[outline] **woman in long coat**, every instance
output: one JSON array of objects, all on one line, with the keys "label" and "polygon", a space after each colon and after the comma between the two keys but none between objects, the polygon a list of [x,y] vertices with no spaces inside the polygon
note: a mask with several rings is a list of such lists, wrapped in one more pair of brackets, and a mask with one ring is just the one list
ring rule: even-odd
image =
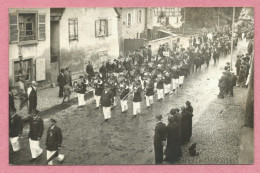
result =
[{"label": "woman in long coat", "polygon": [[175,119],[175,117],[171,115],[170,115],[168,119],[169,123],[167,126],[166,131],[167,129],[167,146],[165,152],[165,156],[166,156],[165,160],[166,160],[172,163],[172,162],[177,161],[180,156],[181,158],[181,154],[180,137],[179,128],[177,124],[174,119]]},{"label": "woman in long coat", "polygon": [[184,107],[182,107],[181,110],[182,110],[181,114],[182,116],[181,131],[182,141],[182,145],[189,141],[192,134],[192,117],[193,115],[187,111],[188,110]]}]

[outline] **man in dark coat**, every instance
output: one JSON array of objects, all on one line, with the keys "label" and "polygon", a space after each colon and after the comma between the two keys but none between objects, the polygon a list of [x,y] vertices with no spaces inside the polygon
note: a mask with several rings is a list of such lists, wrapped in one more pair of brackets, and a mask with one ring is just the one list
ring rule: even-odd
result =
[{"label": "man in dark coat", "polygon": [[37,92],[36,88],[37,84],[34,80],[33,82],[32,80],[31,85],[28,89],[27,91],[29,103],[28,114],[31,114],[33,110],[37,111]]},{"label": "man in dark coat", "polygon": [[102,62],[102,66],[100,67],[99,72],[100,72],[102,76],[102,80],[105,81],[106,79],[107,70],[104,62]]},{"label": "man in dark coat", "polygon": [[114,100],[113,94],[110,89],[108,84],[106,82],[104,85],[104,88],[101,95],[101,104],[103,108],[104,120],[105,118],[104,122],[107,122],[111,117],[111,107],[113,106]]},{"label": "man in dark coat", "polygon": [[192,118],[193,114],[188,111],[187,111],[185,107],[182,107],[181,110],[182,110],[181,114],[182,118],[182,122],[181,127],[182,127],[181,132],[182,132],[181,137],[182,135],[182,145],[183,145],[190,140],[190,138],[192,134]]},{"label": "man in dark coat", "polygon": [[9,87],[9,110],[16,110],[15,106],[14,97],[13,93],[12,92],[11,87]]},{"label": "man in dark coat", "polygon": [[9,112],[9,136],[13,151],[16,152],[20,150],[19,136],[22,134],[23,128],[23,123],[21,117],[22,116],[17,115],[15,110],[14,109],[10,109]]},{"label": "man in dark coat", "polygon": [[148,62],[151,62],[152,56],[151,44],[150,46],[149,44],[148,49]]},{"label": "man in dark coat", "polygon": [[44,128],[43,121],[43,119],[39,116],[35,110],[34,111],[33,109],[32,114],[29,118],[29,133],[28,138],[29,136],[29,141],[32,158],[30,161],[34,161],[39,158],[41,158],[43,150],[44,149],[40,148],[40,140],[42,136]]},{"label": "man in dark coat", "polygon": [[64,69],[61,69],[60,73],[57,78],[58,86],[59,84],[59,97],[63,97],[63,88],[66,83],[66,77],[65,79]]},{"label": "man in dark coat", "polygon": [[167,145],[166,144],[166,131],[167,133],[166,125],[161,121],[162,119],[162,115],[157,115],[156,118],[156,122],[154,138],[154,144],[155,160],[155,164],[162,164],[163,160],[163,146]]},{"label": "man in dark coat", "polygon": [[179,160],[178,159],[181,155],[181,144],[180,137],[179,128],[177,124],[174,119],[176,118],[172,115],[169,115],[168,119],[169,123],[167,126],[167,144],[165,152],[165,153],[166,158],[164,159],[172,163],[175,161]]},{"label": "man in dark coat", "polygon": [[237,55],[237,60],[235,65],[236,69],[236,75],[239,76],[240,69],[241,63],[240,55]]},{"label": "man in dark coat", "polygon": [[228,78],[228,77],[225,73],[224,71],[223,74],[221,78],[219,80],[218,86],[220,91],[218,97],[219,98],[224,98],[224,94]]},{"label": "man in dark coat", "polygon": [[236,86],[237,77],[234,75],[234,72],[232,72],[230,77],[229,78],[230,82],[229,83],[229,88],[230,96],[233,97],[233,87]]},{"label": "man in dark coat", "polygon": [[50,159],[50,157],[51,157],[55,154],[56,157],[54,158],[61,162],[64,158],[64,155],[57,153],[60,151],[62,142],[62,133],[60,128],[56,125],[56,121],[55,119],[51,119],[51,125],[48,129],[47,133],[46,144],[47,155],[48,165],[53,165],[53,159]]},{"label": "man in dark coat", "polygon": [[88,75],[88,81],[91,82],[91,80],[95,75],[92,63],[93,62],[89,61],[87,66],[86,67],[86,72]]}]

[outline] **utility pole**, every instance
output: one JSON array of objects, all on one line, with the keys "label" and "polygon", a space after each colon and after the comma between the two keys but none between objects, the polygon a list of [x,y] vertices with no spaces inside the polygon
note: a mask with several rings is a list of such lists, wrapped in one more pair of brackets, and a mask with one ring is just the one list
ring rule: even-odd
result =
[{"label": "utility pole", "polygon": [[184,15],[183,28],[183,34],[184,36],[184,32],[185,22],[185,6],[184,8]]},{"label": "utility pole", "polygon": [[220,7],[218,7],[218,30],[219,28],[219,15]]},{"label": "utility pole", "polygon": [[232,36],[231,41],[231,57],[230,61],[231,71],[233,68],[232,69],[232,64],[233,50],[233,44],[234,30],[234,25],[235,11],[235,7],[233,7],[233,13],[232,26],[232,34],[231,38]]}]

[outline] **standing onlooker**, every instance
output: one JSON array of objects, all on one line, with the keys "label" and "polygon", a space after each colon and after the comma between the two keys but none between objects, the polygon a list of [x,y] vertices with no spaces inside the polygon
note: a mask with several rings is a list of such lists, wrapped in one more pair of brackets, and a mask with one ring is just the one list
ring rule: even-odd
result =
[{"label": "standing onlooker", "polygon": [[64,69],[61,69],[60,73],[57,78],[57,80],[59,87],[59,96],[60,98],[63,97],[63,88],[66,83],[66,77],[65,79]]},{"label": "standing onlooker", "polygon": [[12,89],[9,85],[9,110],[16,110],[14,100],[14,96],[12,90]]},{"label": "standing onlooker", "polygon": [[151,62],[152,56],[151,44],[150,46],[149,44],[148,49],[148,62]]},{"label": "standing onlooker", "polygon": [[55,119],[51,119],[51,125],[48,129],[47,134],[46,143],[47,157],[48,165],[53,165],[53,162],[54,158],[50,160],[49,159],[55,154],[57,160],[61,162],[64,160],[64,156],[65,155],[57,153],[60,151],[62,142],[62,134],[61,130],[56,124],[57,121]]},{"label": "standing onlooker", "polygon": [[34,111],[33,109],[32,114],[29,118],[29,133],[28,138],[29,136],[29,141],[32,158],[30,161],[34,161],[39,158],[41,158],[43,150],[40,146],[40,140],[42,136],[44,128],[43,121],[43,119],[39,116],[35,110]]},{"label": "standing onlooker", "polygon": [[236,86],[237,77],[234,75],[234,72],[231,72],[231,75],[229,79],[230,80],[229,84],[229,88],[230,96],[233,97],[233,87]]},{"label": "standing onlooker", "polygon": [[33,110],[37,111],[37,92],[36,88],[37,84],[34,80],[33,82],[32,80],[31,85],[28,89],[27,91],[29,103],[28,114],[31,114]]},{"label": "standing onlooker", "polygon": [[69,83],[68,83],[64,86],[63,91],[64,89],[64,95],[62,103],[64,103],[65,98],[68,97],[68,103],[70,101],[71,89]]},{"label": "standing onlooker", "polygon": [[104,85],[104,88],[101,95],[101,104],[103,108],[104,120],[105,118],[104,122],[107,122],[111,117],[111,107],[113,106],[114,100],[113,94],[110,90],[109,86],[106,82]]},{"label": "standing onlooker", "polygon": [[162,119],[162,115],[160,114],[161,115],[156,115],[156,122],[154,138],[154,144],[155,160],[155,164],[162,164],[163,160],[163,146],[167,145],[166,144],[166,131],[167,133],[166,125],[161,121]]},{"label": "standing onlooker", "polygon": [[181,144],[180,137],[179,128],[175,120],[177,118],[173,115],[169,115],[168,119],[167,132],[167,144],[165,152],[165,153],[166,158],[164,159],[172,163],[175,161],[179,160],[178,159],[181,155]]},{"label": "standing onlooker", "polygon": [[16,110],[12,109],[9,109],[9,136],[13,151],[16,152],[20,150],[19,136],[22,134],[23,128],[23,124],[22,120],[20,116],[16,114]]},{"label": "standing onlooker", "polygon": [[189,141],[192,134],[192,118],[193,114],[188,111],[187,112],[187,108],[183,107],[181,108],[182,124],[181,123],[182,130],[181,128],[182,135],[181,133],[182,140],[182,144],[184,144]]},{"label": "standing onlooker", "polygon": [[91,80],[95,75],[92,63],[91,61],[88,61],[88,65],[86,67],[86,72],[88,75],[88,81],[91,82]]},{"label": "standing onlooker", "polygon": [[224,96],[226,85],[228,78],[226,74],[225,73],[224,71],[223,74],[221,78],[219,80],[218,86],[220,91],[218,97],[219,98],[224,98]]},{"label": "standing onlooker", "polygon": [[236,69],[236,75],[239,76],[240,69],[241,63],[240,55],[237,55],[237,60],[235,65]]}]

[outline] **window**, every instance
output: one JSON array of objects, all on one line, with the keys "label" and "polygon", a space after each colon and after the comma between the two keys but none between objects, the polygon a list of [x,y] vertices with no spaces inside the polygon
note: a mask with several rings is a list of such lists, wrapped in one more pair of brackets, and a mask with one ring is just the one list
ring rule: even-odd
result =
[{"label": "window", "polygon": [[37,40],[36,23],[36,14],[32,13],[34,14],[19,14],[18,20],[19,22],[19,41],[20,41]]},{"label": "window", "polygon": [[78,20],[76,19],[70,19],[68,20],[69,28],[69,41],[78,40]]},{"label": "window", "polygon": [[22,62],[19,61],[15,61],[14,64],[14,81],[17,82],[18,82],[18,77],[23,78],[27,81],[31,81],[32,79],[32,59],[25,59],[27,60],[22,60]]},{"label": "window", "polygon": [[137,17],[138,23],[141,23],[142,19],[142,10],[138,10],[138,16]]},{"label": "window", "polygon": [[10,43],[11,43],[36,40],[45,40],[45,14],[37,14],[37,12],[31,13],[22,12],[18,13],[14,13],[10,14],[9,19],[9,39]]},{"label": "window", "polygon": [[129,13],[127,15],[127,26],[131,26],[132,24],[132,15],[133,14]]},{"label": "window", "polygon": [[100,20],[96,20],[95,27],[96,37],[105,37],[111,35],[112,35],[112,20],[110,19],[98,19]]}]

